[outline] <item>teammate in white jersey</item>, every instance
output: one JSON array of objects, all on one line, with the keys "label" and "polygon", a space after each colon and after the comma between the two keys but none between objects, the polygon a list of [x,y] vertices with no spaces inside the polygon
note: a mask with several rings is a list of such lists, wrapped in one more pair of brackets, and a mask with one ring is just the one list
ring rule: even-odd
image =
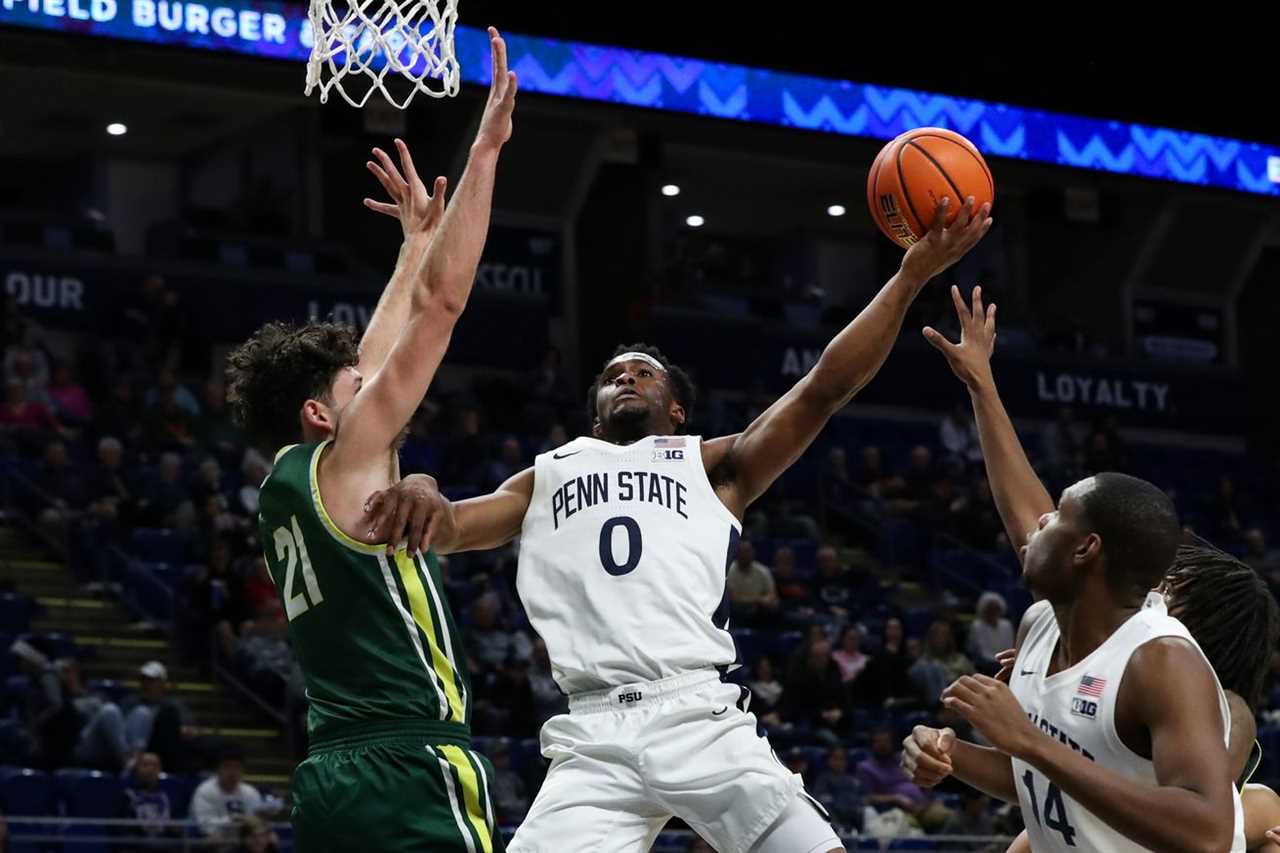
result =
[{"label": "teammate in white jersey", "polygon": [[[873,377],[897,338],[907,308],[926,282],[962,257],[990,229],[989,206],[974,211],[971,197],[950,229],[944,228],[945,200],[927,237],[907,251],[900,270],[861,313],[829,344],[812,371],[740,434],[705,441],[686,433],[695,398],[692,382],[657,350],[639,345],[619,349],[589,389],[593,432],[545,455],[490,495],[453,504],[442,500],[432,515],[430,545],[441,553],[498,547],[520,536],[518,587],[531,623],[545,641],[557,682],[569,695],[570,713],[549,720],[542,732],[543,753],[551,762],[549,773],[510,849],[515,853],[602,853],[647,850],[668,819],[677,815],[722,853],[821,853],[843,849],[819,806],[804,795],[802,780],[779,763],[746,707],[748,691],[720,679],[738,660],[729,627],[726,575],[746,509],[804,452],[833,414]],[[372,511],[386,514],[384,492],[373,499]]]},{"label": "teammate in white jersey", "polygon": [[962,678],[944,692],[944,704],[966,718],[995,748],[984,748],[957,740],[950,731],[918,727],[905,744],[904,763],[916,779],[928,785],[949,774],[1006,801],[1020,803],[1034,851],[1244,851],[1243,824],[1228,756],[1230,713],[1215,673],[1185,627],[1164,612],[1163,598],[1146,592],[1159,584],[1174,559],[1181,533],[1172,502],[1152,484],[1120,474],[1100,474],[1069,487],[1056,508],[1026,459],[997,394],[989,362],[994,340],[994,307],[984,310],[977,288],[968,311],[956,289],[952,292],[962,323],[962,343],[952,345],[930,328],[924,332],[970,389],[993,493],[1010,537],[1022,559],[1025,580],[1041,602],[1029,609],[1021,625],[1010,686],[985,676]]}]

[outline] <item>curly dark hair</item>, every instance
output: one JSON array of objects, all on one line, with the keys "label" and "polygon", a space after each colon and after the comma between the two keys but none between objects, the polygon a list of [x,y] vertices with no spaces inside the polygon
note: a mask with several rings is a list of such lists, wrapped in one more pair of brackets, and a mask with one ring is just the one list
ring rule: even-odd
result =
[{"label": "curly dark hair", "polygon": [[274,450],[299,440],[299,410],[308,399],[330,401],[330,389],[337,372],[358,362],[358,342],[352,329],[332,322],[313,322],[301,325],[273,321],[263,326],[228,356],[226,374],[228,399],[234,419],[249,433],[251,439]]},{"label": "curly dark hair", "polygon": [[685,423],[676,427],[676,433],[686,433],[693,416],[693,410],[697,396],[696,388],[690,376],[680,367],[674,364],[656,347],[643,343],[635,343],[628,345],[619,345],[604,363],[587,390],[587,409],[588,423],[594,423],[597,418],[597,398],[605,370],[612,361],[619,356],[631,352],[638,352],[652,357],[665,367],[674,400],[685,410]]},{"label": "curly dark hair", "polygon": [[1169,612],[1184,624],[1204,652],[1224,689],[1237,693],[1256,710],[1262,698],[1273,652],[1280,637],[1280,609],[1267,584],[1250,566],[1204,541],[1180,546],[1163,585]]}]

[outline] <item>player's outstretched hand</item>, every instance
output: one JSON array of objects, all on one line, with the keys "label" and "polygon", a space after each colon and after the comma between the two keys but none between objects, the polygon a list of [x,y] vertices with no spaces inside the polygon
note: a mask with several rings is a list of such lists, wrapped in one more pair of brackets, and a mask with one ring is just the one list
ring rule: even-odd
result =
[{"label": "player's outstretched hand", "polygon": [[1031,723],[1008,685],[986,675],[962,676],[942,693],[942,702],[946,708],[961,715],[997,749],[1009,756],[1022,756],[1040,733]]},{"label": "player's outstretched hand", "polygon": [[437,177],[430,193],[419,177],[406,144],[399,138],[395,142],[404,174],[383,150],[375,147],[372,152],[377,161],[371,160],[366,164],[392,199],[391,203],[365,198],[363,203],[367,208],[399,220],[405,237],[420,236],[429,240],[441,222],[445,206],[446,177]]},{"label": "player's outstretched hand", "polygon": [[933,327],[925,327],[922,332],[927,341],[943,354],[956,376],[971,390],[990,381],[992,376],[990,362],[996,338],[996,305],[992,303],[984,308],[981,287],[976,285],[971,292],[971,303],[967,306],[958,287],[952,286],[951,293],[961,327],[961,337],[959,343],[952,343]]},{"label": "player's outstretched hand", "polygon": [[491,49],[491,84],[487,101],[475,142],[476,146],[498,149],[510,139],[512,134],[512,117],[518,85],[516,74],[508,69],[507,47],[505,41],[496,28],[488,27]]},{"label": "player's outstretched hand", "polygon": [[944,271],[955,263],[975,246],[989,230],[994,221],[990,218],[991,203],[984,203],[978,210],[974,210],[975,198],[969,195],[964,201],[964,205],[949,228],[944,223],[953,203],[951,199],[944,197],[936,208],[933,222],[925,236],[910,247],[904,256],[901,266],[903,271],[922,282],[930,279]]},{"label": "player's outstretched hand", "polygon": [[955,741],[955,732],[950,728],[939,729],[917,725],[909,736],[904,739],[901,760],[904,771],[910,776],[913,783],[926,787],[933,787],[952,773],[952,766],[950,753]]},{"label": "player's outstretched hand", "polygon": [[452,504],[441,494],[434,478],[424,474],[416,474],[405,478],[391,488],[376,492],[367,499],[364,507],[368,541],[372,543],[385,542],[388,555],[401,548],[405,548],[411,553],[426,552],[437,533],[452,520]]}]

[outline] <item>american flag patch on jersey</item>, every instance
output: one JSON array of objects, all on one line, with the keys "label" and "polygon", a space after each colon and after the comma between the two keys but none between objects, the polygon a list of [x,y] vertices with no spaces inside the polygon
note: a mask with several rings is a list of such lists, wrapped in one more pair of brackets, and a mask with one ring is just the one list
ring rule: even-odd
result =
[{"label": "american flag patch on jersey", "polygon": [[686,437],[659,437],[654,440],[653,448],[681,448],[686,446]]},{"label": "american flag patch on jersey", "polygon": [[1077,692],[1080,694],[1097,698],[1102,696],[1104,690],[1107,682],[1103,679],[1087,675],[1082,677]]}]

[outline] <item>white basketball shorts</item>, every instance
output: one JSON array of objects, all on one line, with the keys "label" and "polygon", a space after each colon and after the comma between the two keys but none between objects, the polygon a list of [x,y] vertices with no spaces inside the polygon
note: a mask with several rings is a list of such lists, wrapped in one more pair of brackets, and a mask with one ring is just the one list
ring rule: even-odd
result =
[{"label": "white basketball shorts", "polygon": [[[716,670],[701,670],[658,681],[633,684],[570,697],[570,712],[547,721],[541,733],[542,754],[552,763],[545,781],[509,848],[510,853],[645,853],[671,817],[678,816],[720,853],[747,853],[779,817],[803,794],[803,781],[779,761],[765,738],[758,736],[756,718],[746,710],[749,691],[721,681]],[[816,805],[804,810],[812,815],[814,838],[836,838],[825,816]]]}]

